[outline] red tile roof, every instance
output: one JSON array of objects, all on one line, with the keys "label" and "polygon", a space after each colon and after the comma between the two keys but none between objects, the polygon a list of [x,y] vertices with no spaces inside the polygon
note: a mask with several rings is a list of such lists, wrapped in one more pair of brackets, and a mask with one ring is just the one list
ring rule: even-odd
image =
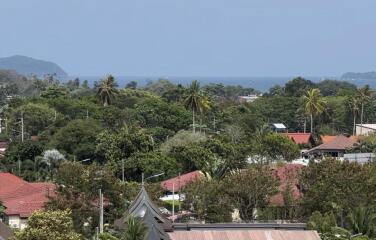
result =
[{"label": "red tile roof", "polygon": [[190,183],[198,179],[203,176],[203,172],[197,170],[192,172],[184,174],[180,176],[169,179],[162,182],[161,183],[161,187],[166,190],[172,192],[173,190],[173,183],[175,192],[180,190],[185,186]]},{"label": "red tile roof", "polygon": [[299,181],[298,177],[301,171],[304,167],[303,165],[297,164],[287,164],[274,170],[273,173],[274,176],[277,177],[280,182],[279,189],[279,193],[275,195],[270,198],[270,205],[274,206],[278,206],[280,207],[285,206],[284,199],[282,192],[286,190],[289,186],[290,187],[291,193],[294,200],[299,200],[303,195],[301,191],[300,191],[298,187]]},{"label": "red tile roof", "polygon": [[47,202],[49,196],[53,196],[55,193],[55,185],[51,183],[29,183],[14,175],[9,173],[0,173],[0,199],[6,208],[5,213],[7,215],[18,215],[23,218],[27,217],[32,213],[37,210],[41,210]]},{"label": "red tile roof", "polygon": [[345,150],[354,146],[356,143],[358,139],[355,137],[347,137],[343,135],[337,135],[339,136],[335,136],[335,138],[328,142],[326,142],[316,147],[309,150],[309,152],[315,151],[318,150]]},{"label": "red tile roof", "polygon": [[323,143],[328,143],[335,139],[336,137],[337,136],[327,135],[322,135],[320,136]]},{"label": "red tile roof", "polygon": [[296,144],[309,144],[313,142],[313,139],[311,134],[309,133],[282,133],[282,135],[284,135],[288,137],[293,140]]}]

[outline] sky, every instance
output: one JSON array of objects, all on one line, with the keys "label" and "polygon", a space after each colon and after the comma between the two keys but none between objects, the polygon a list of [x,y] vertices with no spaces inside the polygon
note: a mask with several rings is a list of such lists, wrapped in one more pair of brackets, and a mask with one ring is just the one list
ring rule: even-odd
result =
[{"label": "sky", "polygon": [[0,58],[17,54],[55,62],[71,75],[90,76],[98,76],[108,73],[124,76],[248,76],[337,76],[348,71],[360,72],[376,70],[376,0],[180,0],[0,0]]}]

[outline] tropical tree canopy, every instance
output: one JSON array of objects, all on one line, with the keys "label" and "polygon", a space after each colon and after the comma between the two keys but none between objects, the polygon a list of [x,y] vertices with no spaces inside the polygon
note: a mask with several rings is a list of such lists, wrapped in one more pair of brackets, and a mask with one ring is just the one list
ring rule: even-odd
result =
[{"label": "tropical tree canopy", "polygon": [[114,97],[118,94],[118,90],[115,88],[118,86],[116,82],[114,77],[111,75],[107,75],[100,83],[97,92],[97,94],[101,101],[104,107],[105,107],[111,104]]}]

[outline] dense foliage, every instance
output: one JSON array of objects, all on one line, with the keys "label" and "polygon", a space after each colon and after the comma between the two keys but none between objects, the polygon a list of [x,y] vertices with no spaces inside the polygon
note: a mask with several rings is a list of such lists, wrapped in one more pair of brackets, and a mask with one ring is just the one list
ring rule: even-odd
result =
[{"label": "dense foliage", "polygon": [[[290,132],[314,132],[314,138],[318,140],[320,134],[353,134],[355,123],[375,122],[376,116],[376,103],[372,89],[366,87],[359,89],[347,82],[328,80],[317,83],[301,78],[293,79],[284,86],[276,86],[252,102],[238,102],[238,96],[258,93],[255,89],[217,84],[202,86],[197,80],[188,86],[176,85],[166,80],[151,82],[142,88],[132,81],[123,89],[119,88],[115,77],[108,75],[91,87],[77,78],[61,84],[54,76],[27,79],[13,73],[0,72],[0,92],[2,127],[1,139],[11,143],[0,163],[0,170],[11,172],[29,181],[54,181],[57,185],[57,197],[50,200],[47,209],[56,211],[70,209],[73,217],[72,229],[87,238],[92,236],[98,223],[98,190],[102,189],[109,204],[105,207],[106,221],[110,224],[123,213],[138,191],[143,172],[146,178],[156,174],[160,176],[147,180],[152,183],[199,169],[205,177],[185,188],[186,200],[180,210],[191,211],[196,219],[211,222],[230,222],[237,211],[240,221],[250,221],[266,215],[265,209],[269,207],[270,197],[281,191],[278,187],[280,183],[273,173],[274,168],[300,157],[300,147],[289,138],[271,131],[270,123],[284,123]],[[311,227],[329,235],[338,227],[342,228],[344,236],[346,231],[374,237],[373,220],[376,179],[374,163],[364,165],[328,159],[320,162],[311,162],[299,177],[299,189],[305,193],[302,200],[294,202],[294,220],[307,221],[311,216]],[[350,152],[375,151],[375,136],[363,138]],[[149,184],[148,189],[155,201],[164,193],[158,185]],[[288,189],[283,192],[284,199],[291,199]],[[366,224],[356,224],[364,216]],[[101,239],[112,239],[107,235],[102,235]],[[14,85],[9,79],[15,79]]]}]

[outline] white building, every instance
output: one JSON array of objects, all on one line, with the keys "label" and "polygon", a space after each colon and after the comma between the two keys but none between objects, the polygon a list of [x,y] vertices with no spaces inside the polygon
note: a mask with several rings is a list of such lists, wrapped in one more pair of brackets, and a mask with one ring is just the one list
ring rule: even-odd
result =
[{"label": "white building", "polygon": [[376,134],[376,124],[356,124],[356,135],[359,136],[366,136],[374,134]]}]

